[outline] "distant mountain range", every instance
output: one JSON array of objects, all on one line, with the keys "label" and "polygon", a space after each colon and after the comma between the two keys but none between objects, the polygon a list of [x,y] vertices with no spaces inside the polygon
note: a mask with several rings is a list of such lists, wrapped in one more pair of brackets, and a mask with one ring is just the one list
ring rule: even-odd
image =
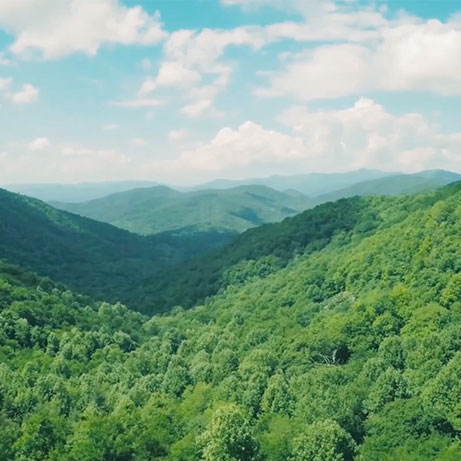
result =
[{"label": "distant mountain range", "polygon": [[293,189],[311,197],[329,193],[352,185],[360,182],[373,180],[396,175],[402,173],[393,173],[376,170],[362,169],[344,173],[312,173],[286,176],[276,175],[264,178],[252,178],[240,180],[236,180],[218,179],[195,187],[195,189],[227,189],[243,185],[264,185],[273,189],[281,191],[289,190]]},{"label": "distant mountain range", "polygon": [[[211,232],[238,233],[265,223],[276,222],[322,203],[352,196],[409,194],[431,190],[461,179],[461,175],[443,170],[424,171],[416,174],[392,174],[369,170],[362,170],[351,173],[326,175],[304,175],[288,177],[274,177],[260,180],[284,190],[277,190],[266,185],[244,185],[234,186],[239,182],[229,181],[216,181],[207,185],[218,189],[200,189],[187,192],[181,192],[165,186],[139,188],[80,203],[51,202],[55,207],[90,218],[108,223],[129,231],[146,235],[169,231],[184,235],[191,235],[197,232]],[[364,177],[369,179],[335,189],[340,185],[344,185]],[[310,191],[310,197],[299,190]]]},{"label": "distant mountain range", "polygon": [[14,184],[3,186],[7,190],[39,199],[48,202],[54,201],[75,202],[81,202],[95,199],[119,192],[127,191],[135,188],[152,187],[159,183],[148,181],[122,181],[120,182],[92,182],[73,184]]},{"label": "distant mountain range", "polygon": [[413,174],[401,174],[360,182],[344,188],[325,194],[320,195],[314,198],[313,203],[315,205],[329,201],[334,201],[343,198],[355,196],[380,195],[391,195],[412,194],[432,190],[450,183],[461,180],[461,175],[456,173],[443,170],[428,170]]},{"label": "distant mountain range", "polygon": [[177,263],[223,243],[232,235],[214,232],[196,233],[192,236],[185,235],[180,237],[166,233],[145,237],[131,233],[113,226],[59,210],[39,200],[13,193],[0,189],[0,259],[6,259],[27,269],[52,278],[84,293],[105,299],[118,300],[131,305],[130,298],[133,288],[142,286],[145,278],[161,271],[169,264]]},{"label": "distant mountain range", "polygon": [[311,206],[311,199],[296,191],[281,192],[262,185],[248,185],[225,190],[201,190],[189,192],[180,192],[164,186],[136,189],[111,195],[96,200],[80,203],[72,203],[52,202],[53,206],[74,213],[111,224],[130,231],[146,235],[167,231],[174,231],[182,233],[207,232],[211,230],[222,232],[242,232],[251,227],[270,222],[277,222],[288,216],[292,216]]}]

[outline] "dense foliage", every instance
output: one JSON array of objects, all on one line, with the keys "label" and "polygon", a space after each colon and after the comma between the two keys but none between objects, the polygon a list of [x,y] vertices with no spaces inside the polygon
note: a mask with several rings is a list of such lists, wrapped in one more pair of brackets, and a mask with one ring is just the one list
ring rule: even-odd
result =
[{"label": "dense foliage", "polygon": [[46,202],[58,201],[67,202],[79,202],[92,200],[112,194],[129,190],[136,188],[149,187],[153,187],[159,183],[149,181],[117,181],[113,182],[91,182],[71,184],[59,184],[47,183],[39,184],[35,183],[29,184],[11,184],[5,187],[10,191],[33,197]]},{"label": "dense foliage", "polygon": [[132,232],[146,235],[169,231],[184,234],[213,231],[237,233],[264,223],[279,221],[288,216],[292,216],[311,206],[311,199],[297,192],[280,192],[264,186],[242,186],[227,190],[205,190],[186,192],[180,192],[164,186],[150,188],[136,189],[81,203],[52,203],[57,207],[77,214],[108,223]]},{"label": "dense foliage", "polygon": [[136,308],[132,293],[133,287],[143,287],[145,278],[165,268],[165,266],[189,258],[228,240],[232,235],[213,232],[206,232],[192,236],[177,236],[166,233],[148,237],[144,237],[127,232],[112,226],[58,210],[38,200],[15,194],[0,189],[0,258],[5,258],[14,263],[67,284],[79,291],[110,301],[120,300]]},{"label": "dense foliage", "polygon": [[461,180],[460,174],[444,170],[427,170],[412,174],[390,173],[377,170],[362,169],[344,173],[313,173],[287,176],[277,175],[266,178],[238,180],[229,180],[221,179],[215,180],[203,186],[209,189],[231,188],[240,185],[259,184],[281,191],[296,190],[314,199],[313,204],[319,204],[325,201],[349,197],[356,195],[375,195],[379,194],[394,195],[427,191],[456,181]]},{"label": "dense foliage", "polygon": [[[53,202],[55,207],[83,216],[110,224],[129,231],[145,235],[173,231],[177,234],[190,236],[198,232],[211,232],[240,233],[247,229],[267,223],[278,222],[284,218],[326,202],[354,196],[379,195],[397,195],[414,193],[432,190],[460,179],[461,175],[442,170],[426,171],[415,174],[388,174],[381,172],[365,170],[344,174],[307,175],[267,178],[260,181],[275,182],[281,191],[275,190],[264,185],[242,185],[237,187],[211,190],[210,189],[182,192],[163,186],[140,188],[113,194],[95,200],[73,203]],[[218,188],[226,183],[217,181],[215,184]],[[307,189],[309,197],[298,191]]]},{"label": "dense foliage", "polygon": [[[172,314],[147,318],[118,304],[97,303],[7,265],[0,267],[0,416],[2,423],[0,450],[6,460],[204,460],[208,461],[257,460],[335,461],[360,460],[421,460],[454,461],[461,458],[461,408],[459,402],[461,385],[461,183],[435,192],[415,197],[352,199],[322,206],[299,218],[266,228],[239,242],[248,244],[248,258],[238,257],[222,276],[220,292],[191,309],[176,308]],[[278,230],[289,231],[284,245]],[[264,236],[264,246],[252,249]],[[228,252],[237,252],[236,241]]]},{"label": "dense foliage", "polygon": [[392,195],[413,194],[433,190],[456,181],[461,180],[461,175],[452,172],[441,170],[429,170],[414,174],[400,174],[388,176],[360,182],[347,187],[336,190],[327,194],[323,194],[315,197],[314,204],[324,203],[326,201],[332,201],[344,198],[356,196],[381,195]]}]

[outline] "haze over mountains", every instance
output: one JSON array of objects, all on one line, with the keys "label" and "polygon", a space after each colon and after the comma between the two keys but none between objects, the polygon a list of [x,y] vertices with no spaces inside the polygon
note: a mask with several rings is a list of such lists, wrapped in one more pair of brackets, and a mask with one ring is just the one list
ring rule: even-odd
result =
[{"label": "haze over mountains", "polygon": [[251,227],[266,223],[279,221],[288,216],[292,216],[310,206],[310,199],[298,192],[280,192],[262,185],[256,186],[252,185],[223,190],[208,190],[188,192],[180,192],[164,186],[131,190],[88,202],[69,204],[58,202],[52,202],[53,206],[94,219],[106,222],[130,231],[142,234],[152,234],[165,231],[176,231],[180,233],[196,232],[213,230],[221,232],[241,232]]},{"label": "haze over mountains", "polygon": [[[216,185],[217,189],[201,189],[181,192],[165,186],[147,187],[118,193],[87,202],[75,203],[50,202],[55,207],[90,218],[109,223],[120,228],[145,235],[168,231],[173,231],[179,234],[214,231],[228,233],[239,233],[249,228],[272,222],[276,222],[322,203],[346,197],[370,195],[393,195],[413,193],[431,190],[457,180],[461,179],[461,175],[443,170],[426,171],[414,174],[392,174],[369,170],[361,170],[350,173],[326,175],[317,174],[282,177],[272,177],[258,180],[266,185],[238,185],[240,182],[226,181],[219,181],[202,187]],[[305,191],[310,191],[310,196],[305,195]]]},{"label": "haze over mountains", "polygon": [[[283,253],[286,245],[293,250],[300,244],[303,249],[307,244],[300,223],[304,218],[306,229],[321,215],[315,210],[297,216],[292,220],[283,219],[297,213],[340,198],[364,195],[396,195],[431,190],[460,178],[456,173],[437,170],[410,175],[389,175],[363,182],[326,194],[308,197],[293,189],[283,192],[259,185],[241,186],[229,189],[180,192],[164,186],[147,187],[121,192],[88,202],[55,205],[72,212],[62,211],[36,199],[0,190],[0,257],[43,275],[49,276],[82,292],[112,301],[120,300],[132,307],[151,313],[165,310],[176,304],[189,305],[217,291],[206,287],[213,286],[229,265],[220,262],[230,252],[238,260],[261,255],[261,249],[268,245],[275,254]],[[174,279],[198,292],[193,298],[184,297],[185,291],[170,281]],[[321,228],[319,240],[325,239],[332,221],[326,228]],[[208,257],[207,252],[229,242],[227,246]],[[274,233],[280,237],[270,244],[267,235]],[[278,227],[260,225],[283,220]],[[197,272],[197,262],[203,253],[204,262],[199,262],[203,267]],[[348,222],[341,213],[340,226],[348,226]],[[201,275],[198,280],[190,272]],[[268,263],[267,270],[271,271],[272,263]],[[243,231],[242,237],[231,243]],[[239,245],[245,248],[242,256]],[[254,231],[243,232],[255,227]]]},{"label": "haze over mountains", "polygon": [[54,201],[58,200],[68,202],[79,202],[98,198],[115,193],[142,187],[152,187],[158,184],[156,182],[148,181],[122,181],[118,182],[83,183],[73,184],[13,184],[4,186],[5,189],[45,201]]},{"label": "haze over mountains", "polygon": [[[143,237],[53,208],[37,200],[0,190],[0,256],[9,262],[0,262],[0,358],[1,422],[0,451],[6,459],[50,459],[98,461],[102,459],[214,461],[221,458],[236,461],[384,460],[455,461],[461,454],[458,437],[460,384],[461,276],[459,240],[461,233],[461,181],[423,194],[392,197],[354,197],[326,203],[279,223],[252,228],[221,248],[156,272],[154,262],[167,263],[155,237]],[[82,288],[82,292],[114,301],[130,293],[129,307],[98,301],[24,270],[24,266]]]},{"label": "haze over mountains", "polygon": [[198,189],[226,189],[243,185],[264,185],[271,188],[282,191],[293,189],[309,196],[315,196],[335,191],[342,188],[347,187],[359,182],[381,178],[394,175],[399,173],[395,173],[366,169],[359,170],[343,173],[313,173],[283,176],[284,175],[276,175],[264,178],[251,178],[239,180],[218,179],[195,187]]},{"label": "haze over mountains", "polygon": [[112,300],[120,300],[129,304],[132,299],[130,294],[133,286],[143,284],[145,278],[165,269],[166,265],[177,263],[223,243],[229,239],[228,234],[212,232],[196,233],[192,236],[185,235],[177,237],[168,233],[161,233],[154,236],[144,237],[123,230],[113,226],[59,210],[39,200],[23,196],[0,189],[0,259],[4,258],[27,269],[52,278],[82,292],[101,298]]},{"label": "haze over mountains", "polygon": [[461,50],[461,0],[0,0],[0,461],[461,461]]}]

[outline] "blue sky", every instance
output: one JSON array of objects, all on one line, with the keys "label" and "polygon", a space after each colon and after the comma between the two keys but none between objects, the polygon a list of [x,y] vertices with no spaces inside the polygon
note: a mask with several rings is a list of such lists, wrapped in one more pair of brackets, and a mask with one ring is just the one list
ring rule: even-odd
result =
[{"label": "blue sky", "polygon": [[319,171],[345,171],[358,168],[376,168],[411,172],[434,167],[461,171],[461,6],[452,1],[439,1],[277,0],[2,0],[0,4],[0,184],[24,182],[69,182],[135,179],[148,179],[177,184],[191,184],[219,177],[235,178]]}]

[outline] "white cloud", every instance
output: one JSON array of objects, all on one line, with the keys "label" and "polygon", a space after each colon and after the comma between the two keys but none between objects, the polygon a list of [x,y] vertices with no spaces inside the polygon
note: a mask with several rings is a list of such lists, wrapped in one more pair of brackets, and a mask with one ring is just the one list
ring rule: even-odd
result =
[{"label": "white cloud", "polygon": [[181,109],[181,113],[191,118],[197,118],[203,115],[208,112],[212,112],[214,108],[212,99],[201,99],[191,104],[186,105]]},{"label": "white cloud", "polygon": [[[58,176],[62,181],[137,178],[150,178],[164,181],[189,183],[220,177],[234,178],[277,174],[292,174],[316,171],[348,171],[359,168],[378,168],[387,170],[411,172],[424,169],[441,168],[461,171],[461,131],[447,134],[440,131],[438,126],[417,113],[394,115],[372,100],[361,98],[348,109],[311,111],[305,105],[293,106],[279,115],[279,122],[285,127],[284,131],[271,129],[249,120],[236,128],[228,127],[222,128],[211,140],[197,144],[177,155],[174,159],[156,158],[140,150],[135,161],[114,149],[97,149],[77,144],[50,144],[39,156],[29,151],[27,144],[8,146],[9,154],[1,159],[0,182],[25,181],[45,181]],[[168,134],[172,141],[181,141],[189,134],[184,130],[174,130]]]},{"label": "white cloud", "polygon": [[161,100],[153,98],[144,98],[140,97],[132,100],[118,101],[112,102],[112,105],[120,107],[133,108],[138,108],[157,107],[161,106],[165,104],[165,102]]},{"label": "white cloud", "polygon": [[284,112],[280,117],[280,121],[292,129],[294,134],[303,138],[310,160],[318,170],[328,171],[332,165],[343,170],[368,167],[389,170],[415,171],[426,168],[461,168],[461,156],[456,153],[461,147],[461,136],[445,135],[438,133],[436,126],[417,113],[408,113],[401,116],[395,116],[389,113],[380,105],[369,99],[358,99],[354,106],[345,110],[338,110],[310,112],[305,106],[294,107]]},{"label": "white cloud", "polygon": [[115,131],[119,129],[119,125],[117,124],[107,124],[103,126],[103,131]]},{"label": "white cloud", "polygon": [[221,0],[221,3],[225,6],[239,6],[245,9],[259,8],[264,6],[279,9],[297,11],[306,15],[320,14],[336,10],[338,7],[337,2],[329,0]]},{"label": "white cloud", "polygon": [[[461,21],[452,21],[444,23],[434,19],[421,24],[404,24],[385,30],[383,34],[383,40],[378,48],[375,58],[376,78],[378,86],[386,90],[422,90],[433,91],[443,94],[461,94]],[[381,73],[381,78],[377,75]]]},{"label": "white cloud", "polygon": [[229,127],[221,129],[213,139],[181,154],[173,161],[156,162],[151,168],[161,174],[166,180],[175,181],[192,177],[196,180],[208,180],[218,176],[232,178],[319,171],[348,171],[360,168],[379,168],[385,170],[415,172],[423,169],[438,168],[461,170],[461,133],[445,134],[439,132],[437,126],[418,113],[409,113],[399,116],[392,115],[373,100],[361,98],[352,107],[342,110],[310,111],[304,106],[295,106],[281,113],[279,120],[287,128],[286,132],[271,130],[251,121],[246,122],[236,129]]},{"label": "white cloud", "polygon": [[191,171],[203,171],[213,174],[226,172],[234,176],[247,176],[258,170],[260,174],[272,172],[281,166],[291,162],[297,162],[305,156],[303,143],[301,138],[284,134],[271,130],[266,130],[262,126],[251,121],[247,121],[235,130],[229,127],[221,129],[209,143],[201,145],[194,150],[183,152],[177,161],[180,168]]},{"label": "white cloud", "polygon": [[75,143],[50,143],[48,147],[40,151],[40,155],[37,155],[37,151],[30,151],[28,143],[10,143],[8,154],[4,156],[0,155],[1,164],[0,173],[0,183],[27,182],[59,182],[95,181],[114,179],[123,179],[130,170],[133,164],[129,157],[113,149],[99,149]]},{"label": "white cloud", "polygon": [[[237,27],[232,29],[179,30],[170,34],[163,47],[164,60],[156,77],[145,79],[139,91],[140,96],[159,90],[162,86],[173,86],[184,89],[190,88],[186,96],[190,99],[180,111],[191,118],[220,113],[214,107],[216,97],[226,88],[232,74],[234,65],[224,60],[224,56],[229,47],[248,47],[256,52],[270,43],[285,40],[295,40],[301,42],[335,42],[343,40],[356,43],[377,39],[380,35],[379,30],[388,24],[381,12],[371,8],[360,10],[348,9],[336,7],[334,3],[317,0],[308,2],[301,0],[290,0],[290,8],[309,13],[305,21],[276,23],[265,26],[254,25]],[[282,8],[286,7],[287,2],[251,1],[225,1],[227,5],[234,4],[244,6],[270,4]],[[280,88],[268,88],[263,94],[272,95],[282,91]],[[201,81],[212,78],[212,82],[201,86]],[[325,76],[320,71],[316,78],[323,81]],[[207,96],[196,96],[201,91],[208,91]],[[348,74],[359,73],[352,68]],[[337,69],[343,71],[344,67],[338,64]],[[349,64],[344,57],[343,64]]]},{"label": "white cloud", "polygon": [[0,78],[0,92],[7,90],[10,86],[12,82],[12,78]]},{"label": "white cloud", "polygon": [[270,87],[257,90],[256,95],[272,97],[289,95],[297,99],[304,100],[342,97],[352,93],[358,93],[369,90],[372,72],[368,64],[372,57],[368,49],[359,45],[347,44],[340,44],[320,47],[297,56],[294,62],[290,62],[284,70],[272,78]]},{"label": "white cloud", "polygon": [[179,141],[181,141],[185,139],[189,136],[189,131],[186,129],[178,129],[176,130],[171,130],[168,135],[169,139],[174,142]]},{"label": "white cloud", "polygon": [[201,80],[201,75],[197,72],[187,68],[180,62],[168,61],[162,63],[156,79],[147,78],[143,83],[139,91],[139,95],[145,95],[151,93],[159,87],[165,87],[188,88],[198,84]]},{"label": "white cloud", "polygon": [[0,78],[0,94],[6,99],[16,104],[25,104],[33,102],[37,99],[39,93],[38,89],[29,83],[23,84],[21,89],[16,92],[10,91],[13,84],[13,79],[9,77],[7,78]]},{"label": "white cloud", "polygon": [[116,151],[112,149],[95,149],[91,148],[75,143],[70,143],[66,144],[62,144],[59,148],[59,152],[62,156],[66,157],[71,158],[82,160],[82,158],[97,159],[101,159],[113,161],[119,163],[126,163],[128,160],[126,156],[120,154]]},{"label": "white cloud", "polygon": [[6,96],[14,103],[17,104],[27,104],[33,102],[38,98],[39,90],[31,84],[24,84],[19,92],[11,93]]},{"label": "white cloud", "polygon": [[95,55],[102,44],[111,43],[128,45],[135,44],[151,45],[159,42],[165,38],[167,34],[163,31],[161,22],[158,14],[150,15],[139,6],[129,8],[124,6],[117,0],[94,0],[90,1],[70,0],[16,0],[0,2],[0,27],[15,36],[15,40],[10,48],[11,52],[17,55],[26,56],[38,51],[46,59],[58,58],[74,52],[81,52],[91,55]]},{"label": "white cloud", "polygon": [[4,52],[0,52],[0,66],[9,66],[13,64],[13,61],[10,59],[6,57]]},{"label": "white cloud", "polygon": [[130,139],[131,144],[136,145],[134,146],[142,147],[147,145],[147,141],[143,138],[139,137],[135,137]]},{"label": "white cloud", "polygon": [[28,144],[28,149],[33,152],[37,151],[41,151],[51,146],[51,142],[45,137],[39,137],[41,138],[37,138]]},{"label": "white cloud", "polygon": [[[185,91],[181,96],[189,100],[180,111],[184,114],[194,118],[206,115],[216,116],[219,112],[214,108],[214,101],[216,97],[228,84],[233,66],[219,61],[229,46],[249,46],[254,49],[260,49],[266,42],[262,28],[258,26],[249,26],[226,30],[222,29],[205,29],[201,31],[187,30],[180,30],[171,34],[165,42],[164,47],[164,59],[156,76],[145,79],[137,93],[141,97],[158,90],[163,87],[174,87]],[[205,77],[212,82],[206,84],[201,84]]]},{"label": "white cloud", "polygon": [[212,72],[218,58],[220,58],[229,46],[249,46],[255,49],[260,49],[265,43],[265,39],[262,34],[262,28],[258,26],[245,26],[227,30],[223,29],[204,29],[199,32],[191,30],[179,30],[170,35],[164,45],[164,52],[168,59],[179,61],[186,66],[197,66],[200,70]]},{"label": "white cloud", "polygon": [[184,87],[189,87],[201,82],[201,77],[198,72],[188,69],[180,62],[175,62],[165,61],[161,66],[156,81],[157,85],[161,86]]},{"label": "white cloud", "polygon": [[275,72],[269,78],[269,86],[257,89],[256,94],[269,97],[289,96],[299,100],[334,98],[374,91],[429,91],[446,95],[461,95],[461,22],[454,19],[446,23],[435,20],[424,22],[416,22],[413,17],[408,20],[378,28],[380,40],[373,40],[368,44],[349,44],[343,43],[320,46],[298,54],[287,60],[283,69]]},{"label": "white cloud", "polygon": [[141,95],[146,95],[153,92],[157,87],[157,82],[151,78],[150,77],[146,79],[145,79],[141,87],[138,92],[138,95],[143,96]]}]

